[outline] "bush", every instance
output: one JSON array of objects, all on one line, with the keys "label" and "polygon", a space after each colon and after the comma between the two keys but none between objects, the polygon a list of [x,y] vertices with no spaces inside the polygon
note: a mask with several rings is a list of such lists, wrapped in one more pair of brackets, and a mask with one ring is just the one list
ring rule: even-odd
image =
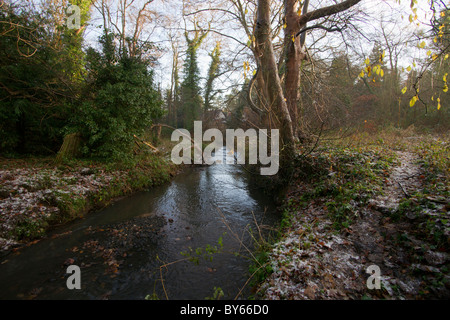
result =
[{"label": "bush", "polygon": [[83,155],[94,158],[123,159],[130,156],[133,147],[134,135],[142,135],[145,129],[151,125],[153,119],[162,116],[161,101],[158,93],[153,87],[153,75],[149,68],[149,63],[137,57],[130,57],[126,55],[116,56],[115,50],[112,44],[113,36],[109,35],[101,38],[104,52],[100,53],[91,48],[87,52],[88,79],[83,99],[75,109],[68,131],[81,133],[85,142],[81,151]]}]

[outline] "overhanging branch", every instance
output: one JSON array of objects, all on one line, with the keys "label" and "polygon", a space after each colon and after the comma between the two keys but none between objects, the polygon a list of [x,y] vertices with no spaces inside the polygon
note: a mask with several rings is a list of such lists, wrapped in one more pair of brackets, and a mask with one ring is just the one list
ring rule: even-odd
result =
[{"label": "overhanging branch", "polygon": [[362,0],[347,0],[340,3],[308,12],[299,17],[299,24],[301,25],[305,25],[309,22],[315,20],[341,12],[346,10],[360,2]]},{"label": "overhanging branch", "polygon": [[345,26],[341,28],[336,26],[328,27],[318,24],[319,25],[315,25],[308,27],[306,27],[301,30],[295,35],[296,37],[310,30],[317,29],[322,29],[328,32],[342,32],[345,28]]}]

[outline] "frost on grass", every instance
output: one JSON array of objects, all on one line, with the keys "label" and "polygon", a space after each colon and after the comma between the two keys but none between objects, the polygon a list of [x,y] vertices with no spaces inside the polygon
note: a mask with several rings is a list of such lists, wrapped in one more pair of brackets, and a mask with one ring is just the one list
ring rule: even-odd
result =
[{"label": "frost on grass", "polygon": [[82,203],[99,192],[110,184],[113,180],[123,178],[124,172],[105,173],[101,171],[97,172],[88,168],[81,168],[68,172],[57,169],[27,168],[0,169],[0,250],[6,250],[15,245],[23,238],[32,238],[43,233],[45,227],[50,219],[55,219],[75,201]]},{"label": "frost on grass", "polygon": [[323,216],[323,212],[311,208],[292,218],[294,222],[290,232],[280,241],[275,246],[270,257],[270,261],[273,272],[261,288],[264,293],[264,298],[272,300],[287,299],[342,299],[348,296],[349,289],[363,290],[355,275],[355,270],[361,270],[361,257],[351,248],[350,243],[332,231],[332,224]]},{"label": "frost on grass", "polygon": [[[417,156],[407,152],[397,152],[397,162],[388,170],[377,173],[384,179],[374,180],[382,182],[382,191],[369,196],[366,202],[356,202],[348,201],[349,206],[339,205],[343,210],[334,210],[330,212],[331,197],[336,201],[336,193],[331,195],[334,189],[328,188],[317,197],[309,197],[305,206],[298,195],[311,193],[307,187],[295,186],[288,198],[289,225],[271,251],[268,262],[273,272],[258,289],[263,299],[399,299],[450,298],[450,255],[448,251],[449,236],[448,205],[441,196],[445,191],[435,190],[434,194],[422,194],[426,188],[424,184],[428,172],[417,164]],[[381,288],[377,290],[369,290],[367,282],[369,275],[366,271],[370,265],[377,265],[381,271]],[[336,215],[343,212],[353,220],[349,223],[342,223],[339,231],[334,228]],[[352,171],[358,174],[358,181],[369,180],[359,175],[361,171]],[[345,163],[350,167],[355,167],[355,161]],[[344,180],[339,186],[345,186],[348,181]],[[426,208],[420,207],[421,202],[427,204]],[[367,171],[368,176],[372,176],[373,171]],[[344,201],[349,200],[341,196]]]}]

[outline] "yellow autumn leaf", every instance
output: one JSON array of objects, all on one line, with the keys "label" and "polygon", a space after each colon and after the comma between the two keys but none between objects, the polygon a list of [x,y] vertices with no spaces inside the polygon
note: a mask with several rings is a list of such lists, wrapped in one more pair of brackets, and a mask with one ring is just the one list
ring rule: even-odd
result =
[{"label": "yellow autumn leaf", "polygon": [[440,100],[440,98],[437,98],[438,105],[437,106],[438,111],[441,107]]},{"label": "yellow autumn leaf", "polygon": [[365,74],[363,69],[359,75],[360,78],[363,78]]},{"label": "yellow autumn leaf", "polygon": [[406,70],[409,72],[412,70],[411,66],[408,66]]},{"label": "yellow autumn leaf", "polygon": [[444,56],[444,60],[447,60],[449,56],[449,54],[447,54]]},{"label": "yellow autumn leaf", "polygon": [[302,10],[303,6],[301,2],[300,4],[297,11],[298,16],[301,16],[302,14]]},{"label": "yellow autumn leaf", "polygon": [[428,50],[426,54],[428,55],[426,56],[430,56],[431,54],[431,50]]},{"label": "yellow autumn leaf", "polygon": [[384,77],[384,70],[382,69],[380,69],[380,73],[381,77]]},{"label": "yellow autumn leaf", "polygon": [[370,62],[369,58],[366,58],[365,63],[367,65],[371,64],[370,63]]},{"label": "yellow autumn leaf", "polygon": [[443,76],[443,81],[446,82],[447,82],[447,77],[448,73],[444,73],[446,74]]},{"label": "yellow autumn leaf", "polygon": [[442,17],[446,16],[445,15],[445,12],[441,12],[440,15]]},{"label": "yellow autumn leaf", "polygon": [[443,92],[448,92],[448,86],[449,85],[445,84],[443,90]]},{"label": "yellow autumn leaf", "polygon": [[402,94],[405,94],[407,90],[407,87],[406,86],[401,90]]},{"label": "yellow autumn leaf", "polygon": [[425,41],[423,41],[419,44],[419,48],[423,49],[426,45]]},{"label": "yellow autumn leaf", "polygon": [[418,99],[417,95],[416,97],[415,95],[410,101],[409,105],[411,106],[409,107],[413,107]]},{"label": "yellow autumn leaf", "polygon": [[437,59],[438,57],[438,55],[437,54],[433,54],[432,57],[432,59],[433,61]]}]

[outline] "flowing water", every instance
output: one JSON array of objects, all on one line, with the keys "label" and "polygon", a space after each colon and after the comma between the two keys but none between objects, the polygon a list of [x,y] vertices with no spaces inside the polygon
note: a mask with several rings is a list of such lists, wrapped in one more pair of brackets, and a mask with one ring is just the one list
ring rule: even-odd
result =
[{"label": "flowing water", "polygon": [[[225,299],[245,298],[246,291],[239,295],[249,277],[248,272],[251,241],[250,230],[256,236],[262,226],[273,226],[278,222],[274,204],[257,186],[252,186],[240,165],[217,164],[210,166],[188,168],[167,184],[133,195],[58,230],[39,242],[2,258],[0,268],[1,299],[143,299],[147,296],[162,299],[203,299],[213,296],[215,286],[223,290]],[[81,289],[68,290],[66,283],[71,274],[66,272],[69,265],[79,265],[81,273]],[[227,155],[224,149],[216,157],[224,161]],[[215,253],[210,254],[214,247],[221,250]],[[199,258],[192,262],[189,257]]]}]

